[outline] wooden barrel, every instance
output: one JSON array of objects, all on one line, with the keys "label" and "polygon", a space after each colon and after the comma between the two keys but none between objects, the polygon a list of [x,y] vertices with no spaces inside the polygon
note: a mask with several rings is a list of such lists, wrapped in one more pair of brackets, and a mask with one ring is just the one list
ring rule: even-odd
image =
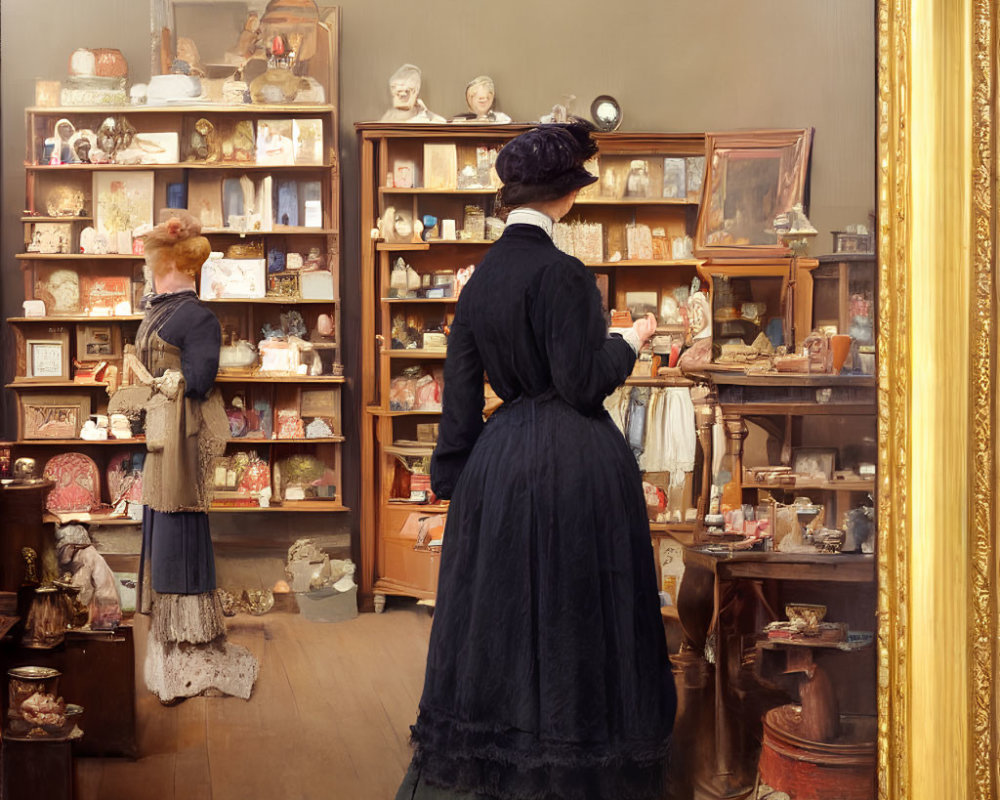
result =
[{"label": "wooden barrel", "polygon": [[824,800],[835,797],[839,800],[873,800],[876,794],[876,721],[874,717],[842,714],[840,718],[840,734],[833,742],[815,742],[801,736],[796,732],[801,723],[801,707],[793,705],[786,705],[772,709],[765,714],[763,722],[763,739],[759,767],[761,780],[773,788],[787,793],[795,800]]}]

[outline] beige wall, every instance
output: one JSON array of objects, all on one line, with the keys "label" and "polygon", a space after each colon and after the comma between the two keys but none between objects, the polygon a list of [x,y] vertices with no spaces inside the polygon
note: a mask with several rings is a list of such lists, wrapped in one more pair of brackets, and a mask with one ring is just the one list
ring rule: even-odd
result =
[{"label": "beige wall", "polygon": [[[431,0],[408,4],[385,0],[344,0],[341,63],[342,152],[344,213],[344,327],[348,376],[355,373],[360,362],[358,288],[357,150],[353,122],[377,119],[388,105],[387,77],[404,61],[420,65],[425,79],[422,95],[431,109],[447,116],[464,110],[464,86],[470,78],[486,72],[496,80],[498,106],[517,120],[536,119],[564,95],[577,95],[576,112],[587,116],[591,99],[603,92],[615,96],[623,107],[625,131],[691,131],[814,126],[810,217],[820,232],[816,249],[821,253],[831,246],[830,230],[865,221],[875,202],[875,46],[874,0],[628,0],[614,4],[573,0],[509,0],[505,4]],[[35,77],[64,78],[69,55],[75,47],[117,47],[125,53],[136,81],[149,77],[148,8],[144,0],[88,0],[76,3],[35,0],[3,0],[0,10],[3,211],[2,216],[3,316],[18,310],[22,291],[14,255],[21,248],[18,218],[23,201],[24,106],[32,103]],[[347,502],[357,508],[355,465],[358,461],[356,418],[345,408],[349,440],[344,459]]]}]

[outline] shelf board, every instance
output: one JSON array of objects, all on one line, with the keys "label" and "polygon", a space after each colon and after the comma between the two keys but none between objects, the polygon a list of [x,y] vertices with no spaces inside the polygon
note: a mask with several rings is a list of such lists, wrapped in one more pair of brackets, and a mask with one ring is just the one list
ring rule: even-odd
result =
[{"label": "shelf board", "polygon": [[338,235],[337,229],[317,227],[295,226],[275,226],[270,230],[241,231],[233,228],[202,228],[202,234],[206,236],[215,235],[229,235],[243,237],[277,235]]},{"label": "shelf board", "polygon": [[144,315],[98,316],[77,315],[69,316],[18,317],[7,317],[7,323],[45,323],[49,324],[66,323],[79,323],[102,324],[114,322],[137,322],[142,320]]},{"label": "shelf board", "polygon": [[446,357],[446,350],[404,349],[389,349],[387,350],[382,350],[381,354],[391,357],[400,358],[429,359],[440,359]]},{"label": "shelf board", "polygon": [[625,380],[626,385],[639,386],[662,387],[692,387],[696,384],[687,378],[676,376],[665,376],[661,377],[630,377]]},{"label": "shelf board", "polygon": [[432,247],[449,246],[488,246],[494,244],[496,240],[480,240],[460,239],[448,240],[437,239],[418,243],[392,243],[380,242],[376,245],[378,251],[402,252],[407,251],[425,251]]},{"label": "shelf board", "polygon": [[30,106],[26,108],[26,112],[38,115],[64,117],[70,114],[98,114],[102,116],[124,114],[135,116],[151,114],[208,113],[234,113],[265,117],[269,115],[295,112],[299,114],[323,114],[337,111],[334,104],[258,104],[221,104],[192,102],[185,104],[105,106],[56,106],[52,107]]},{"label": "shelf board", "polygon": [[614,198],[592,197],[581,198],[577,197],[574,205],[612,205],[633,206],[637,205],[650,206],[698,206],[700,201],[683,198]]},{"label": "shelf board", "polygon": [[42,215],[26,215],[21,217],[21,222],[60,222],[91,221],[95,218],[91,216],[79,215],[50,216]]},{"label": "shelf board", "polygon": [[723,370],[707,368],[690,373],[696,377],[709,380],[718,385],[773,386],[791,387],[838,386],[843,385],[865,387],[876,385],[876,378],[872,375],[844,375],[821,373],[747,373],[742,370]]},{"label": "shelf board", "polygon": [[875,480],[869,480],[859,479],[853,480],[811,481],[797,482],[792,485],[785,485],[773,483],[753,482],[742,482],[741,487],[747,489],[760,489],[789,491],[812,490],[845,491],[859,492],[864,491],[875,492]]},{"label": "shelf board", "polygon": [[223,162],[213,163],[191,162],[181,162],[166,164],[93,164],[77,163],[53,165],[47,164],[24,164],[25,170],[35,172],[56,171],[65,172],[69,171],[86,173],[101,172],[174,171],[185,169],[238,172],[249,171],[296,172],[330,170],[332,165],[324,164],[307,165],[303,164],[280,165],[274,164],[259,164],[252,162]]},{"label": "shelf board", "polygon": [[381,298],[381,302],[390,304],[411,303],[435,303],[439,304],[444,303],[457,303],[458,298],[454,297],[447,297],[445,298]]},{"label": "shelf board", "polygon": [[390,251],[394,252],[413,251],[424,251],[429,249],[429,244],[425,242],[413,243],[393,243],[379,242],[377,245],[377,251]]},{"label": "shelf board", "polygon": [[210,304],[262,304],[285,305],[316,304],[321,304],[330,305],[339,304],[339,300],[331,300],[325,299],[321,300],[311,299],[307,300],[277,297],[266,297],[262,298],[224,298],[202,299],[203,302]]},{"label": "shelf board", "polygon": [[146,441],[144,437],[139,438],[96,440],[72,439],[51,439],[29,440],[26,439],[18,440],[15,444],[20,447],[34,446],[38,445],[45,446],[116,446],[126,447],[131,446],[145,445]]},{"label": "shelf board", "polygon": [[85,522],[91,525],[112,526],[141,526],[141,521],[125,517],[112,516],[108,513],[69,512],[58,514],[47,511],[43,513],[42,521],[46,523],[65,524],[72,522]]},{"label": "shelf board", "polygon": [[58,254],[34,253],[17,253],[14,258],[24,260],[120,260],[143,261],[144,255],[122,254],[103,254],[99,255],[93,254],[76,253]]},{"label": "shelf board", "polygon": [[79,383],[71,380],[49,381],[32,381],[16,378],[13,382],[6,384],[6,388],[13,389],[37,389],[60,388],[93,389],[95,388],[106,389],[108,383],[102,382],[95,382]]},{"label": "shelf board", "polygon": [[[386,508],[397,509],[404,507],[411,507],[419,509],[424,512],[433,513],[446,513],[449,508],[449,504],[439,503],[417,503],[400,498],[395,500],[390,499],[386,500],[384,504]],[[400,537],[389,537],[392,538],[402,538]],[[416,540],[407,540],[411,542]],[[416,551],[419,552],[427,552],[425,551]]]},{"label": "shelf board", "polygon": [[334,437],[310,438],[296,438],[292,439],[280,438],[270,438],[232,437],[226,440],[228,444],[268,445],[266,446],[279,445],[316,444],[329,443],[342,443],[346,441],[345,436],[332,436]]},{"label": "shelf board", "polygon": [[368,406],[365,412],[377,417],[396,417],[417,416],[440,415],[441,410],[425,410],[403,411],[392,411],[375,406]]},{"label": "shelf board", "polygon": [[596,268],[641,267],[696,267],[704,263],[701,259],[678,259],[656,260],[634,259],[623,259],[618,261],[588,261],[584,262],[587,267]]},{"label": "shelf board", "polygon": [[754,402],[745,403],[727,403],[721,404],[723,413],[743,416],[764,415],[875,415],[877,408],[875,402],[865,403],[843,403],[831,402],[823,404],[814,402],[776,402],[772,403]]},{"label": "shelf board", "polygon": [[272,505],[266,508],[255,506],[217,506],[213,504],[209,509],[211,513],[282,512],[308,512],[313,513],[320,512],[335,513],[346,512],[351,510],[336,500],[303,500],[299,501],[286,501],[281,505]]},{"label": "shelf board", "polygon": [[379,187],[380,194],[395,195],[420,194],[433,195],[457,196],[466,195],[487,195],[491,196],[496,194],[497,188],[441,189],[432,189],[421,187],[411,187],[407,188],[395,187]]},{"label": "shelf board", "polygon": [[276,375],[272,376],[259,374],[253,375],[228,375],[218,374],[215,379],[215,383],[288,383],[292,384],[301,383],[334,384],[341,384],[345,382],[345,378],[340,376]]},{"label": "shelf board", "polygon": [[693,544],[696,526],[696,523],[691,522],[685,523],[660,523],[650,522],[650,532],[652,537],[657,538],[670,537],[685,545]]}]

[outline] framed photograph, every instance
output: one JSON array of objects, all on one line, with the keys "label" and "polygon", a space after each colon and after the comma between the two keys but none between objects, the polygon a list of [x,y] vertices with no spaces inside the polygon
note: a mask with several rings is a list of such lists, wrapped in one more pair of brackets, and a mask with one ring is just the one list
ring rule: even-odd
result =
[{"label": "framed photograph", "polygon": [[188,180],[188,209],[191,214],[199,218],[204,229],[223,228],[222,180],[219,175],[207,174],[200,174],[192,170]]},{"label": "framed photograph", "polygon": [[457,149],[455,143],[425,143],[423,158],[423,180],[425,188],[437,190],[452,190],[457,188]]},{"label": "framed photograph", "polygon": [[257,165],[288,166],[295,165],[293,135],[293,119],[278,119],[270,120],[262,119],[257,122],[256,161]]},{"label": "framed photograph", "polygon": [[832,481],[836,460],[837,452],[836,448],[801,447],[793,449],[792,460],[792,470],[798,475],[810,480]]},{"label": "framed photograph", "polygon": [[663,161],[663,174],[662,197],[670,199],[686,199],[687,192],[686,187],[686,167],[684,158],[666,157]]},{"label": "framed photograph", "polygon": [[651,313],[656,314],[658,310],[658,293],[655,291],[630,291],[625,294],[626,305],[633,319],[638,319],[642,317],[647,313]]},{"label": "framed photograph", "polygon": [[293,157],[295,165],[310,165],[319,166],[323,164],[323,124],[321,119],[293,119]]},{"label": "framed photograph", "polygon": [[71,252],[72,246],[72,223],[34,223],[31,240],[26,247],[26,251],[46,254],[67,254]]},{"label": "framed photograph", "polygon": [[781,257],[790,253],[772,226],[777,214],[789,211],[795,204],[807,205],[807,179],[813,129],[797,130],[772,130],[706,134],[706,164],[703,201],[699,208],[694,247],[696,256],[703,258],[734,257]]},{"label": "framed photograph", "polygon": [[43,394],[32,394],[21,392],[19,396],[18,416],[20,438],[28,440],[51,439],[72,439],[79,438],[80,429],[90,414],[90,395],[61,393]]},{"label": "framed photograph", "polygon": [[26,348],[26,379],[36,381],[69,380],[68,354],[67,344],[64,339],[28,339],[25,344]]},{"label": "framed photograph", "polygon": [[76,358],[80,361],[94,361],[121,358],[121,344],[117,326],[109,325],[93,325],[86,324],[76,326]]},{"label": "framed photograph", "polygon": [[95,212],[95,230],[107,238],[111,252],[132,253],[132,232],[139,226],[145,224],[154,225],[153,197],[154,193],[154,171],[126,171],[122,172],[96,171],[93,178],[93,192]]}]

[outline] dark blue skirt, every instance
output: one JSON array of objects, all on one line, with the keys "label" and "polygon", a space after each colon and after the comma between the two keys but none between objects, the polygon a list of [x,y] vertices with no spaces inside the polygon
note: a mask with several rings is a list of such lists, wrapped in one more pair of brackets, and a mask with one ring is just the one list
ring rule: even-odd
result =
[{"label": "dark blue skirt", "polygon": [[204,512],[162,512],[153,510],[146,506],[143,513],[142,530],[142,546],[139,587],[150,585],[155,592],[163,594],[200,594],[214,590],[216,586],[215,559],[210,533],[208,514]]},{"label": "dark blue skirt", "polygon": [[676,700],[660,611],[648,522],[638,466],[624,439],[605,411],[586,417],[552,394],[503,405],[487,423],[457,484],[448,514],[423,695],[418,720],[412,731],[416,764],[427,783],[494,798],[589,800],[650,800],[661,797]]}]

